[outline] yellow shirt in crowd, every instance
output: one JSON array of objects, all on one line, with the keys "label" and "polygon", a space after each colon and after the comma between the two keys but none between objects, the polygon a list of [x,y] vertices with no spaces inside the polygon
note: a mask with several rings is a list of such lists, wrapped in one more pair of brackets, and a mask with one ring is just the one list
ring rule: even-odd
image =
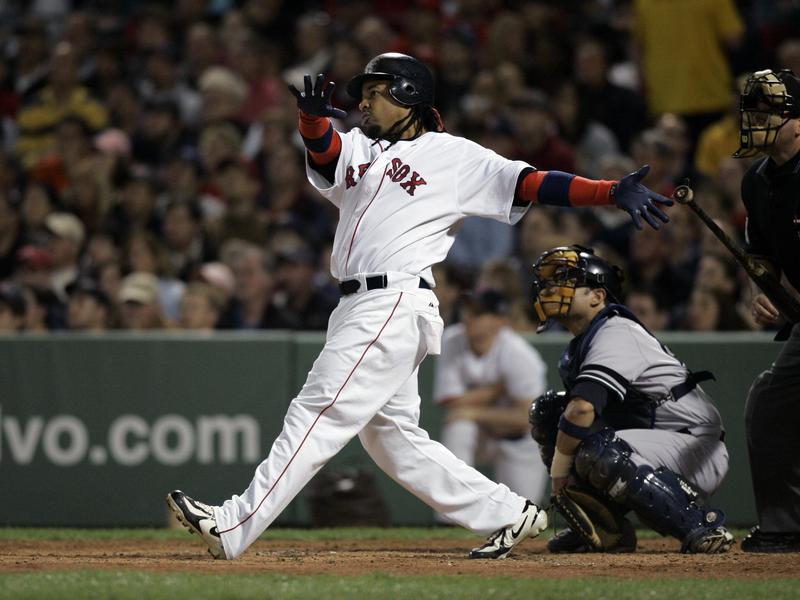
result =
[{"label": "yellow shirt in crowd", "polygon": [[670,112],[687,115],[725,110],[729,106],[732,82],[732,76],[726,53],[725,40],[734,39],[744,31],[744,24],[732,0],[635,0],[635,35],[640,47],[646,94],[651,114]]},{"label": "yellow shirt in crowd", "polygon": [[24,165],[29,167],[45,154],[53,150],[55,141],[55,130],[60,121],[67,117],[77,117],[82,119],[92,131],[96,131],[106,126],[108,118],[106,108],[91,97],[88,90],[83,87],[75,87],[66,102],[60,102],[56,99],[52,89],[48,87],[41,91],[35,103],[22,109],[18,116],[19,137],[17,143],[17,152]]}]

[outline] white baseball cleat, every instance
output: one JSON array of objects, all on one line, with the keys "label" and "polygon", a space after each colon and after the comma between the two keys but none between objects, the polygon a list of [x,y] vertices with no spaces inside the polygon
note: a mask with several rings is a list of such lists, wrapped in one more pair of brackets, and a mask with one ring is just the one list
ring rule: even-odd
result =
[{"label": "white baseball cleat", "polygon": [[484,545],[474,549],[469,554],[469,559],[490,559],[505,558],[511,550],[525,538],[537,536],[547,528],[548,520],[546,512],[531,501],[527,500],[519,519],[513,524],[498,530],[489,537]]},{"label": "white baseball cleat", "polygon": [[218,531],[212,507],[191,498],[179,490],[175,490],[166,495],[166,501],[169,508],[175,515],[179,522],[191,533],[198,533],[208,546],[208,551],[214,559],[227,559]]}]

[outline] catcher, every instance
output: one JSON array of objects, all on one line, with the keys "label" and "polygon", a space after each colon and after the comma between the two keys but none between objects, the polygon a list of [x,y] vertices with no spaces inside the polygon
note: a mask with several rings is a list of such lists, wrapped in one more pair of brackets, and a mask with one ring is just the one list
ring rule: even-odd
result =
[{"label": "catcher", "polygon": [[632,312],[619,303],[623,273],[583,246],[553,248],[542,255],[534,266],[534,306],[544,329],[551,318],[562,324],[574,337],[560,359],[559,370],[566,392],[547,392],[533,402],[530,413],[532,432],[551,475],[554,506],[570,526],[551,539],[547,548],[553,552],[633,552],[636,547],[635,529],[624,515],[632,510],[641,521],[660,533],[680,539],[683,553],[716,553],[728,551],[734,539],[724,526],[724,513],[701,505],[717,489],[727,472],[729,459],[719,412],[697,383],[714,377],[708,372],[693,373],[638,321]]}]

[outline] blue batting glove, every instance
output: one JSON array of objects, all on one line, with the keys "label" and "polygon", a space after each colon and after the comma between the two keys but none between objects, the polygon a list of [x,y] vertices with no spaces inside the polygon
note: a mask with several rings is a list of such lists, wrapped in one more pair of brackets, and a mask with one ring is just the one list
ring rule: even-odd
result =
[{"label": "blue batting glove", "polygon": [[638,230],[643,229],[642,218],[652,227],[657,230],[660,226],[653,216],[665,223],[669,222],[669,218],[655,203],[662,204],[669,207],[673,204],[673,200],[654,192],[639,182],[651,171],[649,165],[645,165],[637,171],[622,178],[612,192],[613,200],[617,207],[628,212]]},{"label": "blue batting glove", "polygon": [[319,74],[314,85],[312,86],[310,75],[304,75],[304,91],[300,92],[295,86],[290,84],[288,87],[291,93],[296,97],[298,108],[308,115],[311,115],[341,119],[345,118],[347,114],[345,111],[332,107],[331,102],[331,98],[335,87],[335,83],[329,81],[325,86],[324,75]]}]

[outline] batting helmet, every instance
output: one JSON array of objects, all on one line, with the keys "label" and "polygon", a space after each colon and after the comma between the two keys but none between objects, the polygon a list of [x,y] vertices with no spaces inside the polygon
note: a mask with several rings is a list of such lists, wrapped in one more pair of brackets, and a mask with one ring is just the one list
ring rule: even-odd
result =
[{"label": "batting helmet", "polygon": [[399,53],[384,53],[373,58],[366,66],[363,73],[352,78],[348,83],[346,89],[349,95],[358,101],[362,99],[362,87],[365,82],[375,80],[384,80],[389,82],[389,93],[392,98],[404,106],[413,106],[423,104],[432,105],[434,101],[434,81],[432,73],[422,62],[410,56]]},{"label": "batting helmet", "polygon": [[740,148],[734,153],[733,157],[749,157],[775,144],[779,129],[791,119],[800,118],[800,81],[795,74],[788,70],[782,70],[776,73],[771,70],[763,70],[755,73],[748,78],[740,98]]},{"label": "batting helmet", "polygon": [[620,302],[623,276],[622,270],[597,256],[591,248],[575,245],[554,248],[541,255],[533,267],[533,279],[532,288],[535,310],[540,321],[544,325],[548,318],[565,316],[569,314],[576,288],[580,287],[601,288],[605,290],[609,300],[616,303]]}]

